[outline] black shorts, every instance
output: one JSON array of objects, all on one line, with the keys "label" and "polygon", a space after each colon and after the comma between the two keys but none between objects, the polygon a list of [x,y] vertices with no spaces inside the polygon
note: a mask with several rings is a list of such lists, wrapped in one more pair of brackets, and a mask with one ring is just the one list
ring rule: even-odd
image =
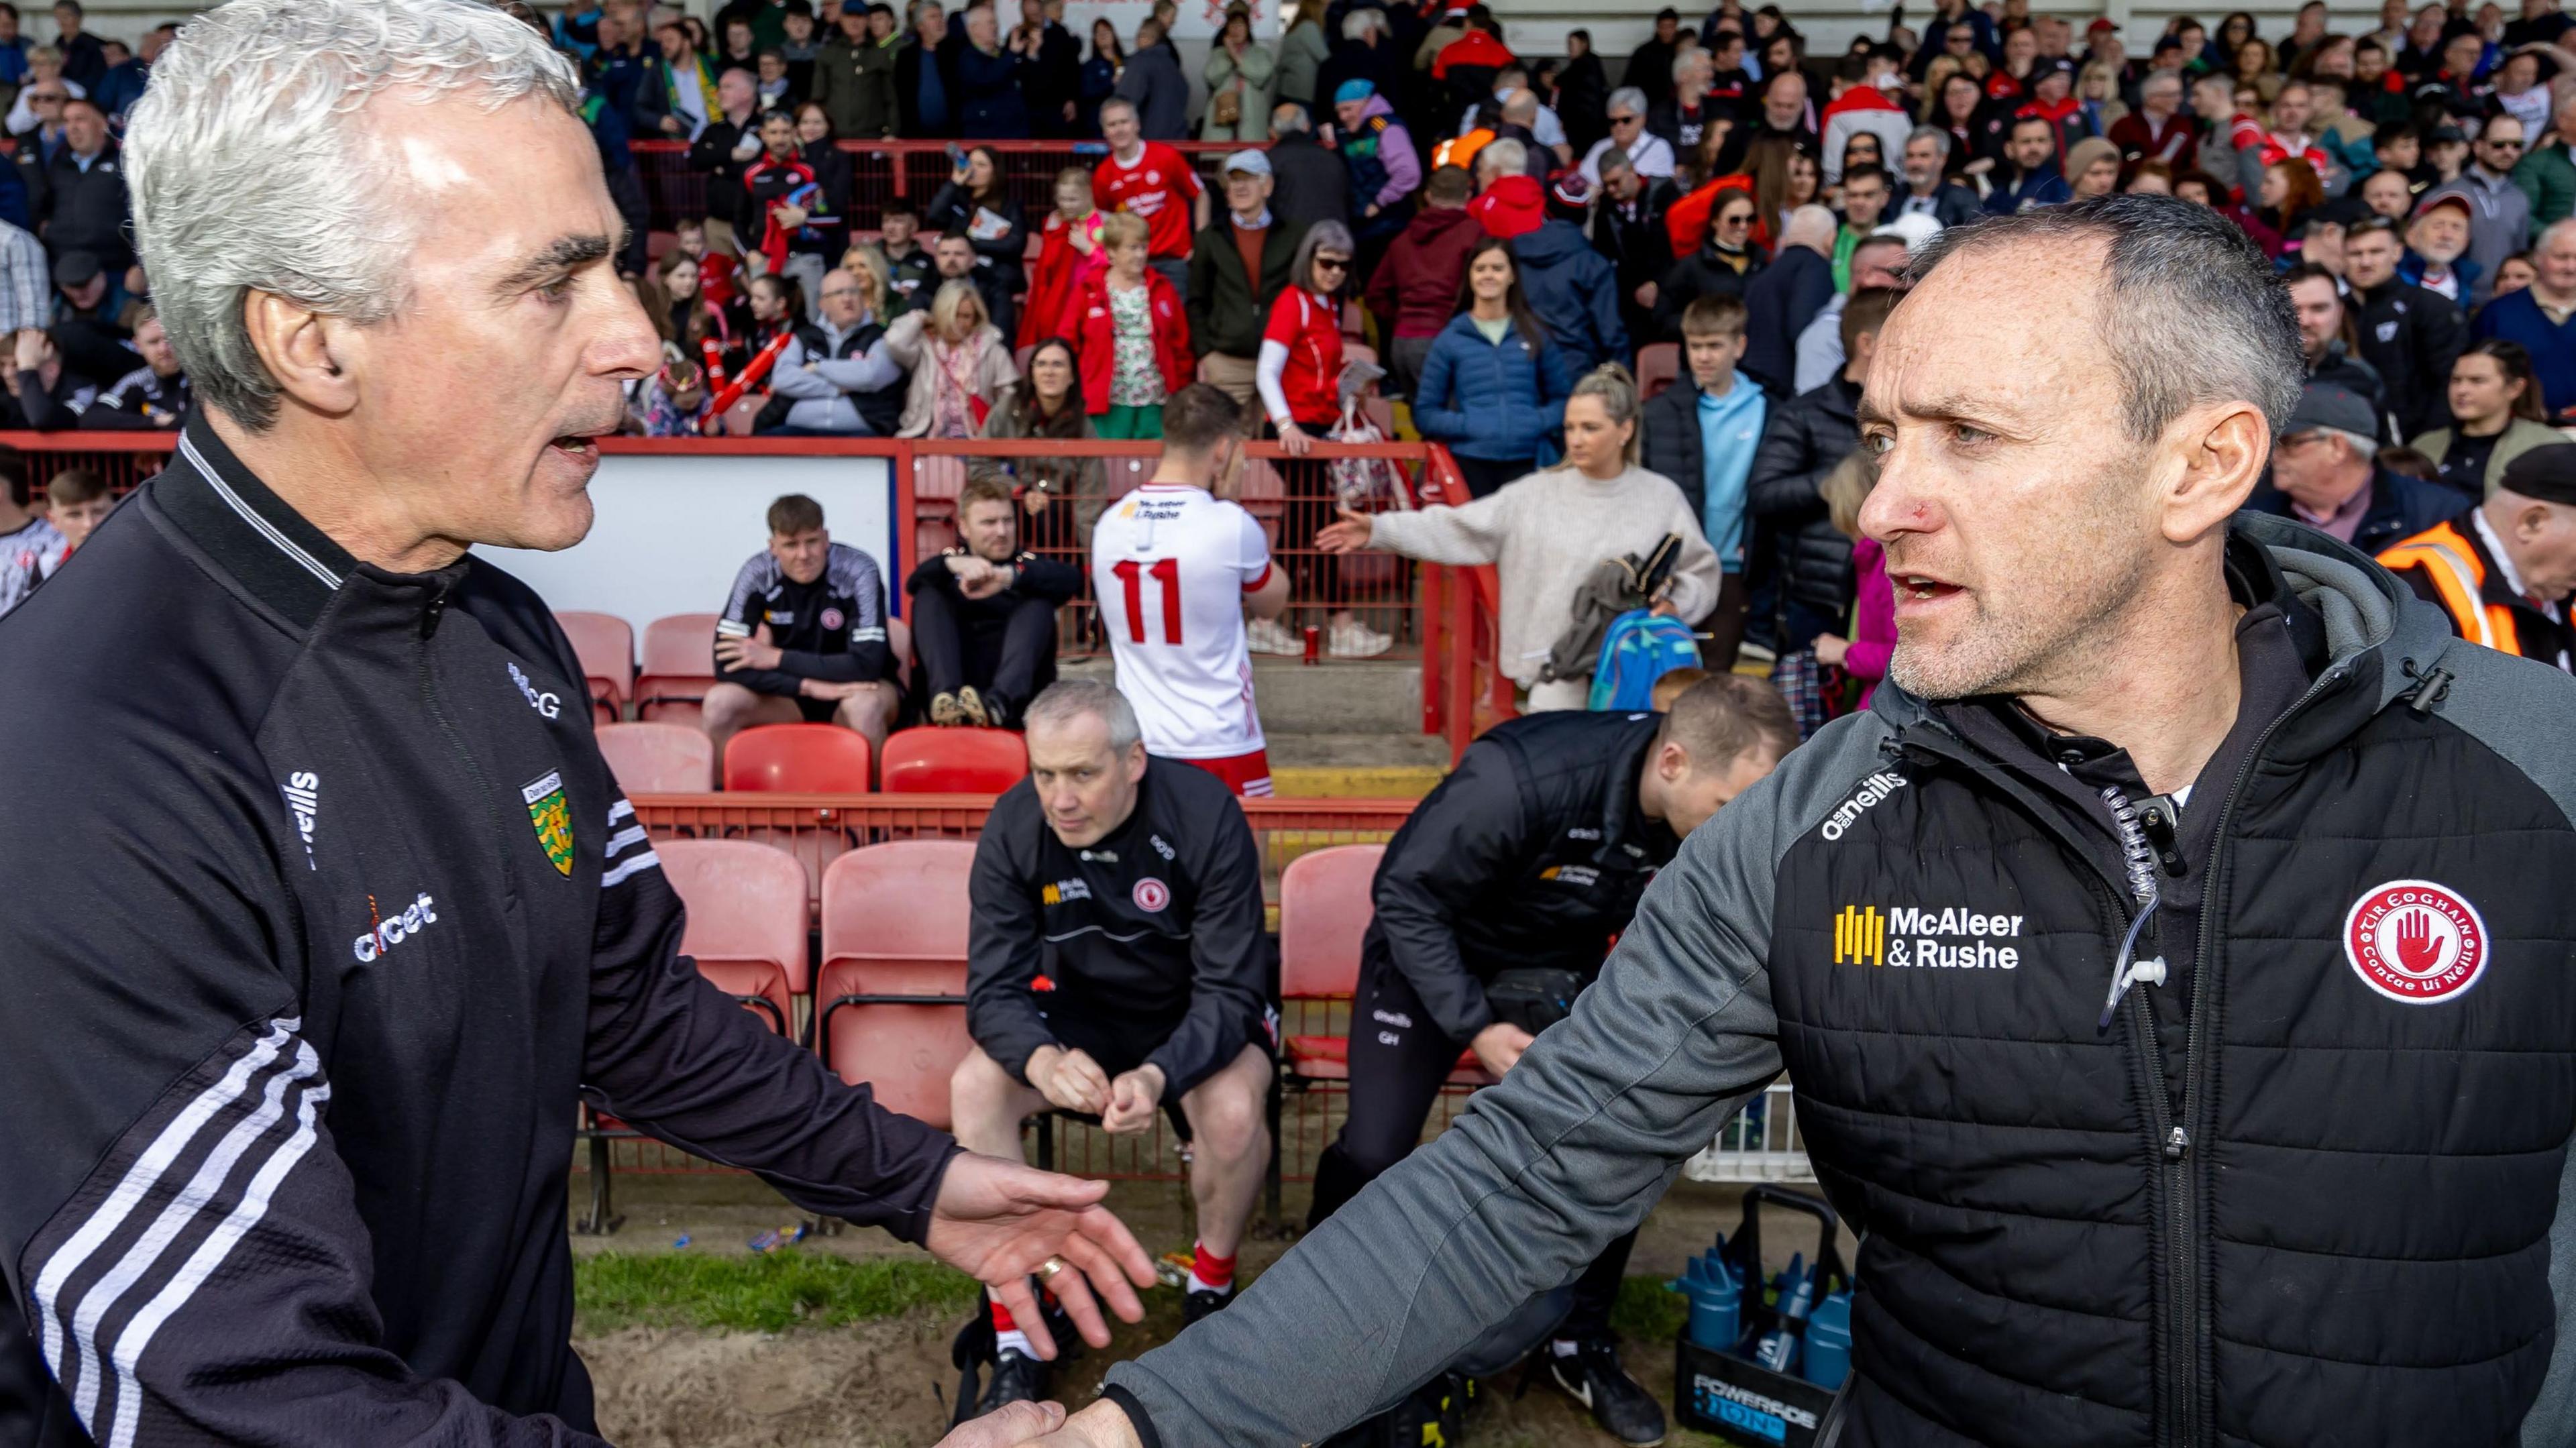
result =
[{"label": "black shorts", "polygon": [[[1041,1010],[1059,1045],[1084,1052],[1112,1078],[1138,1068],[1180,1026],[1182,1016],[1151,1016],[1121,1010],[1096,1002],[1050,992],[1041,998]],[[1246,1043],[1262,1050],[1276,1062],[1277,1022],[1275,1007],[1244,1031]],[[1178,1089],[1167,1089],[1161,1105],[1186,1140],[1189,1132],[1180,1105],[1182,1097],[1199,1082],[1192,1082]]]},{"label": "black shorts", "polygon": [[793,698],[804,721],[810,723],[830,723],[834,721],[839,701],[811,698],[800,695]]}]

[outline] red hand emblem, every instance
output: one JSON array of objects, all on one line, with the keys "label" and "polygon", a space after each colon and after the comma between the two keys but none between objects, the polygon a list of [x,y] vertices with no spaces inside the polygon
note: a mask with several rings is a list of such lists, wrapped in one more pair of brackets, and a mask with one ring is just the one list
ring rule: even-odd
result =
[{"label": "red hand emblem", "polygon": [[2441,943],[2433,934],[2431,913],[2421,910],[2410,910],[2401,914],[2397,920],[2394,941],[2395,952],[2399,965],[2410,974],[2418,976],[2431,975],[2439,963],[2442,953]]}]

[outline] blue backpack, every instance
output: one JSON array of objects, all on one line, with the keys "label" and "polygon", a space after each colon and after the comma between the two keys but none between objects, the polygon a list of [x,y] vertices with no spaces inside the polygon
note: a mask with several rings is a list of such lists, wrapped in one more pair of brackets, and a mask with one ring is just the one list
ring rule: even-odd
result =
[{"label": "blue backpack", "polygon": [[1604,635],[1591,685],[1589,708],[1595,711],[1633,711],[1651,709],[1653,685],[1662,675],[1676,669],[1701,666],[1701,656],[1691,629],[1677,619],[1634,609],[1613,619]]}]

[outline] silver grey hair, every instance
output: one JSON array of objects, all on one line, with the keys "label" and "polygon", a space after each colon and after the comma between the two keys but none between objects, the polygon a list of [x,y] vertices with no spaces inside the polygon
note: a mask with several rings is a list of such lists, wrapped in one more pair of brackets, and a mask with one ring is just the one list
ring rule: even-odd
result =
[{"label": "silver grey hair", "polygon": [[188,22],[154,64],[151,88],[133,110],[125,151],[136,241],[170,340],[198,396],[250,430],[273,424],[280,388],[252,346],[243,316],[247,294],[260,290],[365,327],[397,316],[409,303],[408,264],[419,222],[403,203],[400,165],[365,111],[381,92],[415,103],[461,94],[490,110],[532,94],[573,113],[581,91],[574,69],[529,24],[479,0],[232,0]]},{"label": "silver grey hair", "polygon": [[1528,154],[1526,146],[1518,140],[1507,137],[1491,141],[1478,151],[1476,159],[1479,172],[1485,171],[1490,163],[1492,173],[1495,177],[1523,174],[1528,170]]},{"label": "silver grey hair", "polygon": [[1930,140],[1935,146],[1937,155],[1945,161],[1952,150],[1952,139],[1948,132],[1942,128],[1925,125],[1916,127],[1907,137],[1907,145],[1918,140]]},{"label": "silver grey hair", "polygon": [[1039,727],[1058,728],[1085,716],[1096,717],[1107,726],[1111,751],[1122,755],[1141,741],[1141,725],[1131,704],[1112,685],[1094,680],[1062,679],[1046,688],[1028,705],[1023,718],[1023,729],[1034,733]]},{"label": "silver grey hair", "polygon": [[[1291,285],[1310,288],[1313,284],[1313,265],[1318,254],[1328,249],[1347,257],[1355,255],[1356,243],[1348,227],[1341,221],[1328,218],[1311,223],[1292,258]],[[1345,272],[1345,287],[1349,286],[1349,273]]]},{"label": "silver grey hair", "polygon": [[1346,16],[1342,28],[1343,39],[1354,42],[1365,42],[1371,34],[1383,31],[1386,27],[1384,13],[1373,8],[1352,9]]},{"label": "silver grey hair", "polygon": [[2355,459],[2366,466],[2373,464],[2379,445],[2376,439],[2362,434],[2335,428],[2321,428],[2316,431],[2323,436],[2340,440]]},{"label": "silver grey hair", "polygon": [[2297,403],[2305,371],[2293,306],[2268,261],[2235,224],[2211,209],[2160,195],[2134,194],[2102,197],[1946,228],[1915,253],[1909,272],[1918,285],[1951,256],[2009,245],[2048,248],[2107,242],[2104,303],[2097,313],[2100,341],[2121,378],[2124,431],[2140,443],[2156,440],[2188,407],[2237,400],[2259,407],[2277,434]]},{"label": "silver grey hair", "polygon": [[1645,92],[1637,87],[1624,86],[1610,92],[1605,105],[1604,115],[1625,109],[1631,111],[1641,118],[1646,116],[1650,108]]}]

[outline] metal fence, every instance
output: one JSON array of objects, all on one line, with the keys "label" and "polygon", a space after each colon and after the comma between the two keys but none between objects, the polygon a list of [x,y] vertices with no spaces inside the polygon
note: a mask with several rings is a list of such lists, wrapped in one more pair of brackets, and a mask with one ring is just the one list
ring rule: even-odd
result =
[{"label": "metal fence", "polygon": [[[876,231],[887,207],[898,202],[917,210],[925,206],[954,175],[946,141],[836,142],[853,167],[850,223],[855,231]],[[1068,167],[1094,168],[1108,155],[1105,144],[1095,141],[981,141],[956,144],[991,147],[1000,163],[1001,181],[1034,227],[1054,206],[1052,186],[1057,173]],[[681,220],[709,216],[708,175],[691,167],[685,142],[641,141],[631,144],[654,230],[669,231]],[[1255,142],[1169,142],[1191,162],[1203,179],[1213,184],[1226,153],[1258,146]],[[730,219],[731,206],[717,214]]]}]

